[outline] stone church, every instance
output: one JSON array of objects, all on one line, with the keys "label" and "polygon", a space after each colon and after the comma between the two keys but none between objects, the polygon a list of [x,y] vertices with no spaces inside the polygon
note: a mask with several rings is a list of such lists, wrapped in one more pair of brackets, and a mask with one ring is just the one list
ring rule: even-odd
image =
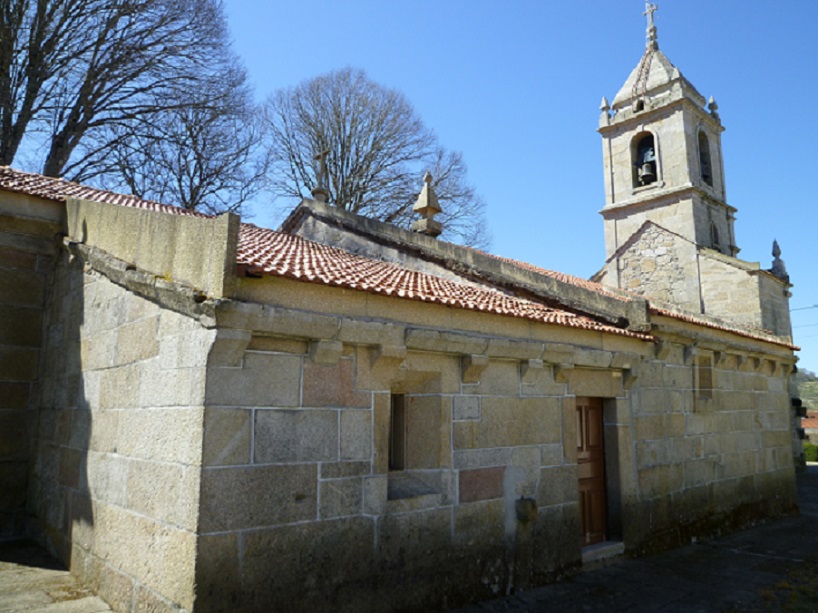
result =
[{"label": "stone church", "polygon": [[371,611],[444,609],[545,583],[607,556],[645,554],[796,510],[794,460],[800,452],[788,383],[795,361],[788,315],[789,281],[779,258],[770,271],[740,259],[724,188],[720,116],[658,49],[651,11],[646,53],[611,104],[603,100],[601,123],[606,200],[603,210],[607,259],[593,282],[439,241],[439,204],[428,181],[414,206],[421,217],[411,232],[327,206],[321,188],[296,208],[277,232],[241,222],[234,214],[212,217],[5,167],[0,172],[0,537],[35,537],[118,611]]}]

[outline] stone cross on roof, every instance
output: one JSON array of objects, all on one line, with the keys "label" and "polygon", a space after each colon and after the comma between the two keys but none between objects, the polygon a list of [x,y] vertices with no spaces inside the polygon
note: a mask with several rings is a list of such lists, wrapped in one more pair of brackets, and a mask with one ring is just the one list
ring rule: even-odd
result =
[{"label": "stone cross on roof", "polygon": [[329,148],[315,155],[314,159],[318,162],[318,169],[316,175],[316,187],[312,189],[311,194],[316,201],[323,202],[327,201],[329,193],[326,187],[327,168],[326,159],[330,152]]},{"label": "stone cross on roof", "polygon": [[658,5],[650,2],[646,2],[646,9],[643,15],[647,16],[648,20],[647,35],[647,43],[649,47],[658,48],[658,44],[657,29],[654,20],[654,14],[658,9]]}]

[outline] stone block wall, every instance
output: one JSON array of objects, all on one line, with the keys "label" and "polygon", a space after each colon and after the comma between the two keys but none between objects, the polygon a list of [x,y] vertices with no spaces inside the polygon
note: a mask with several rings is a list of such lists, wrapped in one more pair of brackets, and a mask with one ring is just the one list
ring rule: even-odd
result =
[{"label": "stone block wall", "polygon": [[762,324],[758,275],[748,273],[745,269],[737,267],[716,257],[708,257],[704,255],[700,260],[702,299],[706,313],[725,318],[750,327],[761,328]]},{"label": "stone block wall", "polygon": [[[782,364],[738,353],[702,350],[693,346],[666,342],[660,347],[665,359],[641,363],[637,387],[631,391],[631,404],[637,489],[621,510],[626,518],[624,538],[629,548],[646,551],[688,543],[691,538],[723,529],[733,529],[757,518],[791,512],[796,506],[786,366]],[[712,365],[711,374],[706,377],[696,371],[704,365]]]},{"label": "stone block wall", "polygon": [[[542,583],[581,564],[575,397],[604,398],[609,537],[634,552],[657,549],[793,508],[794,494],[785,354],[748,341],[732,346],[726,333],[711,339],[694,326],[659,317],[656,324],[668,337],[658,344],[557,327],[285,281],[276,284],[277,306],[225,301],[201,320],[145,299],[97,271],[100,261],[64,255],[48,290],[38,429],[28,508],[34,532],[117,610],[338,610],[342,611],[446,608]],[[403,406],[402,467],[394,467],[396,406]],[[325,305],[324,313],[303,308]]]},{"label": "stone block wall", "polygon": [[779,335],[792,338],[792,331],[789,300],[790,296],[789,284],[767,273],[759,273],[758,278],[761,309],[761,327]]},{"label": "stone block wall", "polygon": [[618,267],[618,278],[620,287],[660,301],[672,303],[692,312],[699,312],[701,307],[698,283],[697,252],[695,246],[682,238],[657,226],[650,224],[644,227],[643,231],[632,238],[632,245],[612,264]]},{"label": "stone block wall", "polygon": [[33,434],[36,429],[37,383],[39,366],[42,355],[43,313],[47,285],[55,255],[55,235],[62,231],[63,221],[60,209],[54,205],[29,198],[5,194],[0,202],[0,493],[0,539],[24,535],[24,522]]},{"label": "stone block wall", "polygon": [[[555,383],[552,368],[540,366],[523,376],[518,360],[488,359],[478,380],[464,381],[468,366],[458,355],[409,351],[399,360],[376,359],[372,346],[339,343],[335,361],[317,362],[318,352],[305,341],[254,337],[238,363],[208,368],[197,580],[201,610],[222,610],[230,605],[251,610],[375,610],[435,608],[505,593],[509,585],[524,586],[580,561],[576,452],[565,441],[575,442],[573,405],[566,397],[566,383]],[[389,471],[391,397],[403,396],[406,409],[406,470]],[[534,512],[519,519],[519,500]]]},{"label": "stone block wall", "polygon": [[[542,583],[581,564],[575,397],[603,397],[609,539],[622,541],[630,552],[657,550],[793,509],[795,494],[784,361],[761,358],[763,347],[726,350],[728,334],[713,344],[682,325],[658,345],[545,326],[504,327],[496,317],[465,314],[445,330],[433,327],[449,310],[435,306],[398,304],[405,321],[372,320],[375,309],[369,298],[310,285],[300,294],[289,281],[268,294],[289,303],[332,305],[345,315],[283,307],[232,307],[222,321],[247,328],[220,330],[208,364],[197,566],[197,610],[372,610],[444,608]],[[405,411],[404,470],[389,470],[394,398],[401,397]],[[710,379],[697,370],[700,356],[712,357]],[[378,314],[391,311],[378,299]],[[325,337],[310,339],[310,330]]]},{"label": "stone block wall", "polygon": [[90,269],[83,270],[84,261],[64,254],[49,291],[39,424],[28,511],[32,519],[32,533],[117,610],[191,610],[194,598],[194,568],[199,500],[205,362],[214,333],[202,328],[198,321],[166,309],[131,292]]}]

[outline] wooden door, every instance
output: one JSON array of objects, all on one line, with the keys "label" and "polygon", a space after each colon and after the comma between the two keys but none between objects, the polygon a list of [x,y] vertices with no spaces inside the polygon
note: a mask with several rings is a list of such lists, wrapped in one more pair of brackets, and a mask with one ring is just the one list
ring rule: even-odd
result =
[{"label": "wooden door", "polygon": [[603,411],[601,398],[576,397],[577,430],[577,455],[579,479],[579,497],[582,526],[581,542],[583,546],[601,542],[606,539],[607,519],[603,433]]}]

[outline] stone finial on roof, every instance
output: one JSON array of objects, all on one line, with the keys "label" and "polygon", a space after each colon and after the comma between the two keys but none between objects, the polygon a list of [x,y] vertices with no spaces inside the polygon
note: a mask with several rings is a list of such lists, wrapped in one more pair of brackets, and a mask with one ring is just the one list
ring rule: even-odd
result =
[{"label": "stone finial on roof", "polygon": [[421,219],[415,221],[412,226],[413,231],[435,237],[439,235],[442,231],[442,224],[434,219],[434,216],[442,211],[432,185],[433,176],[427,171],[424,177],[424,185],[413,208],[415,212],[421,215]]},{"label": "stone finial on roof", "polygon": [[774,240],[773,245],[772,254],[774,259],[770,272],[777,277],[789,283],[789,276],[786,270],[784,261],[780,258],[781,250],[776,240]]},{"label": "stone finial on roof", "polygon": [[327,202],[329,193],[326,187],[327,168],[326,159],[331,150],[327,149],[315,155],[314,159],[319,162],[318,167],[319,165],[316,175],[317,186],[311,190],[311,194],[316,201],[323,202]]},{"label": "stone finial on roof", "polygon": [[609,125],[611,120],[610,111],[611,107],[606,97],[603,96],[600,106],[600,126],[604,126]]},{"label": "stone finial on roof", "polygon": [[658,10],[658,6],[655,4],[650,2],[646,2],[646,11],[642,14],[648,17],[647,38],[647,47],[655,50],[658,49],[658,42],[657,29],[654,20],[654,13]]}]

